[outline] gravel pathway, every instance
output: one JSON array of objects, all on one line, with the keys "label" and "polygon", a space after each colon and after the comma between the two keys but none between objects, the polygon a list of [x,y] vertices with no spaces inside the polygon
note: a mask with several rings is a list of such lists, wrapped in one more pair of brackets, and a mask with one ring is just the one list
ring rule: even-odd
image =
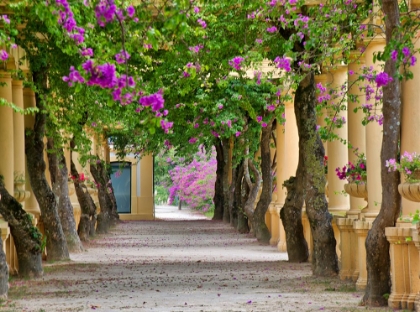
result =
[{"label": "gravel pathway", "polygon": [[364,293],[354,290],[354,283],[341,281],[337,278],[312,278],[310,264],[292,264],[287,262],[287,254],[278,252],[275,247],[259,245],[253,237],[236,233],[229,225],[209,220],[197,212],[170,206],[158,206],[156,210],[156,221],[124,221],[106,235],[99,235],[85,245],[86,252],[71,255],[71,262],[45,264],[45,273],[42,278],[31,280],[20,280],[12,278],[10,285],[9,299],[1,304],[0,311],[149,311],[358,311],[392,311],[388,309],[367,309],[358,305]]}]

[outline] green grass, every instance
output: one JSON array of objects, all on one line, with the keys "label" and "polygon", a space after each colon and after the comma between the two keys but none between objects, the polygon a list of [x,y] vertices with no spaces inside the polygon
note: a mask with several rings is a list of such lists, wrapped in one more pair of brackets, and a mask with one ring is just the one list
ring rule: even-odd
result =
[{"label": "green grass", "polygon": [[202,213],[207,217],[207,218],[212,219],[214,215],[214,207],[212,207],[212,208],[205,212]]}]

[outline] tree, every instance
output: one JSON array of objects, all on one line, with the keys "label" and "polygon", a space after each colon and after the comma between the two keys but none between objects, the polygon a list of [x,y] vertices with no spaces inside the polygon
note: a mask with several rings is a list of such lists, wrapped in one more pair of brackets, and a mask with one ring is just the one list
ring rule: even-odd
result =
[{"label": "tree", "polygon": [[[1,197],[0,204],[0,212],[5,220],[7,221],[10,227],[12,236],[14,239],[18,258],[19,270],[19,276],[24,277],[37,277],[42,276],[43,272],[42,265],[42,243],[41,238],[42,236],[38,229],[33,225],[31,216],[24,211],[22,207],[16,199],[7,192],[3,180],[0,178],[0,193]],[[5,283],[7,286],[8,276],[8,267],[4,255],[3,248],[0,253],[0,284],[1,294],[5,294]]]},{"label": "tree", "polygon": [[[395,77],[395,79],[388,81],[383,87],[383,139],[381,153],[381,160],[382,166],[381,171],[382,195],[382,200],[380,212],[373,223],[366,240],[367,262],[368,280],[363,302],[370,306],[387,305],[387,300],[384,295],[390,293],[390,287],[391,283],[390,274],[390,266],[389,243],[386,238],[385,233],[385,228],[394,226],[399,215],[401,207],[401,198],[397,188],[400,181],[400,177],[397,171],[390,173],[385,166],[386,161],[392,158],[397,159],[399,150],[401,111],[402,112],[400,79],[397,79],[399,70],[399,65],[396,59],[388,58],[385,63],[384,72],[390,77]],[[387,48],[384,54],[390,53],[390,48],[396,44],[401,44],[402,38],[402,32],[400,32],[400,20],[399,3],[394,0],[384,0],[382,3],[382,10],[385,17],[385,29]],[[411,23],[407,24],[412,27]]]}]

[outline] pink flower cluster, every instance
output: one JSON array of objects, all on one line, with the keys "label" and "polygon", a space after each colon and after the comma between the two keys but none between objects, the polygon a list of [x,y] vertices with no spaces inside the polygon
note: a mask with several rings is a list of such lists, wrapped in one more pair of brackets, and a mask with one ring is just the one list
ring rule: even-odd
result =
[{"label": "pink flower cluster", "polygon": [[283,69],[287,72],[290,72],[291,70],[291,62],[290,58],[282,57],[277,56],[274,60],[274,62],[277,66],[278,68]]},{"label": "pink flower cluster", "polygon": [[229,65],[231,66],[235,69],[239,71],[241,70],[241,64],[243,61],[245,59],[239,56],[235,57],[233,59],[229,61]]},{"label": "pink flower cluster", "polygon": [[68,0],[56,0],[56,4],[60,9],[58,12],[59,18],[58,23],[62,25],[69,35],[69,37],[73,39],[76,43],[76,44],[80,44],[84,42],[84,38],[85,30],[82,28],[77,26],[77,24],[74,18],[74,15],[67,1]]},{"label": "pink flower cluster", "polygon": [[179,200],[185,201],[190,208],[206,211],[213,205],[214,187],[217,162],[213,151],[212,156],[208,161],[205,153],[199,152],[191,163],[183,165],[177,165],[173,170],[169,171],[173,185],[169,189],[169,202],[173,203],[175,196],[179,196]]}]

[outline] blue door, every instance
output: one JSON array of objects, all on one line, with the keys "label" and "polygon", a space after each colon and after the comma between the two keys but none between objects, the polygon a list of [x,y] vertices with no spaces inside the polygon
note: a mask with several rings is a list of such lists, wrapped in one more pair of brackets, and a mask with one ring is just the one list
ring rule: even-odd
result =
[{"label": "blue door", "polygon": [[114,190],[114,194],[117,202],[117,213],[131,213],[131,163],[127,162],[112,162],[111,165],[112,169],[111,180]]}]

